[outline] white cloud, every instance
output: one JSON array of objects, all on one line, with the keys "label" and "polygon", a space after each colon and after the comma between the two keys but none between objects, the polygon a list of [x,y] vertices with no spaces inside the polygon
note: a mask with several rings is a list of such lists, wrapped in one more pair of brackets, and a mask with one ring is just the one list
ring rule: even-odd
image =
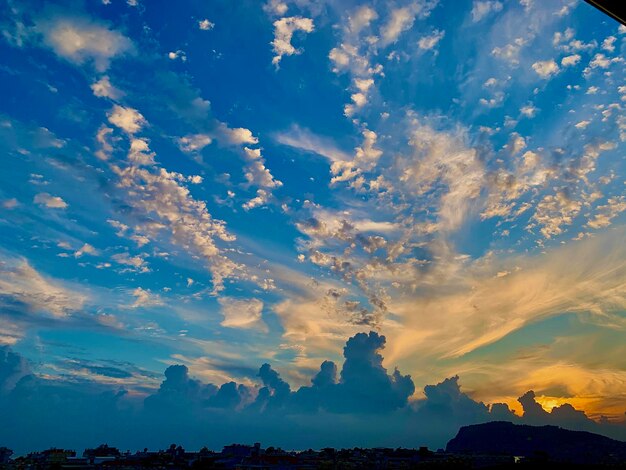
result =
[{"label": "white cloud", "polygon": [[350,31],[354,34],[358,34],[365,28],[369,27],[370,23],[378,18],[378,14],[374,9],[366,5],[364,5],[357,8],[353,13],[349,15],[348,20]]},{"label": "white cloud", "polygon": [[284,1],[280,0],[269,0],[263,7],[264,11],[271,15],[280,16],[284,16],[288,9],[288,5]]},{"label": "white cloud", "polygon": [[189,135],[182,137],[176,140],[181,151],[188,153],[193,153],[201,151],[203,148],[212,143],[212,138],[208,134],[199,134]]},{"label": "white cloud", "polygon": [[603,54],[599,53],[598,54],[597,53],[589,64],[591,68],[608,68],[611,62],[612,61]]},{"label": "white cloud", "polygon": [[271,61],[277,68],[283,56],[299,54],[303,51],[296,49],[291,43],[293,35],[296,31],[301,31],[307,33],[311,33],[314,29],[313,19],[298,16],[294,17],[287,17],[274,21],[274,39],[271,44],[276,55]]},{"label": "white cloud", "polygon": [[[134,228],[137,233],[157,243],[164,237],[174,245],[182,247],[192,256],[204,262],[212,275],[213,288],[215,292],[222,290],[224,279],[243,274],[243,267],[238,265],[225,256],[216,244],[216,238],[228,243],[236,238],[226,230],[225,222],[213,218],[209,213],[205,202],[192,197],[189,190],[183,183],[188,182],[189,178],[179,173],[168,171],[162,168],[128,166],[124,168],[112,166],[119,179],[117,185],[124,194],[125,203],[131,208],[136,221]],[[139,269],[147,268],[141,263],[141,259],[134,259]],[[124,261],[129,260],[126,253]],[[114,259],[119,263],[121,259]]]},{"label": "white cloud", "polygon": [[95,152],[96,157],[102,160],[108,160],[110,156],[113,151],[113,147],[109,141],[108,136],[113,133],[113,129],[110,128],[104,125],[101,125],[97,132],[96,137],[96,141],[100,144],[100,148]]},{"label": "white cloud", "polygon": [[571,196],[568,191],[564,189],[560,189],[554,194],[548,194],[537,204],[535,213],[531,219],[542,226],[540,230],[541,234],[547,239],[560,235],[566,231],[564,227],[572,224],[574,219],[579,213],[582,207],[582,203]]},{"label": "white cloud", "polygon": [[57,281],[43,275],[35,269],[25,259],[19,260],[4,259],[0,264],[0,297],[8,296],[27,306],[32,313],[46,313],[54,317],[63,318],[81,309],[87,300],[87,296]]},{"label": "white cloud", "polygon": [[444,31],[435,30],[432,34],[423,37],[419,39],[418,44],[419,48],[425,50],[429,50],[434,48],[441,40],[444,37],[445,33]]},{"label": "white cloud", "polygon": [[232,145],[253,144],[258,144],[258,140],[252,133],[249,129],[243,128],[230,128],[222,123],[219,127],[220,134],[223,136],[226,142]]},{"label": "white cloud", "polygon": [[199,29],[206,31],[211,30],[214,28],[215,24],[207,19],[203,19],[203,20],[198,21],[198,25]]},{"label": "white cloud", "polygon": [[255,197],[249,200],[242,205],[242,208],[247,211],[257,207],[263,206],[269,202],[271,195],[271,193],[263,189],[258,189]]},{"label": "white cloud", "polygon": [[565,67],[576,65],[581,59],[581,56],[578,54],[574,54],[562,58],[561,61],[561,65]]},{"label": "white cloud", "polygon": [[134,302],[129,306],[132,308],[143,308],[157,306],[161,306],[165,304],[158,294],[152,293],[148,288],[147,290],[140,287],[136,287],[132,292],[132,294],[135,298]]},{"label": "white cloud", "polygon": [[531,102],[520,109],[520,113],[524,116],[528,118],[532,118],[535,117],[538,111],[538,107],[537,109]]},{"label": "white cloud", "polygon": [[187,59],[186,54],[183,50],[175,50],[177,51],[172,51],[168,53],[168,58],[171,60],[176,60],[178,59],[184,62],[186,62]]},{"label": "white cloud", "polygon": [[591,228],[596,229],[606,227],[610,225],[612,220],[618,216],[622,212],[626,211],[626,200],[623,196],[608,198],[607,204],[598,206],[593,217],[589,219],[586,225]]},{"label": "white cloud", "polygon": [[108,68],[111,60],[116,57],[133,50],[133,46],[130,40],[118,31],[110,29],[106,23],[98,23],[87,18],[73,17],[58,17],[43,21],[37,24],[37,29],[42,33],[45,43],[53,49],[56,54],[76,64],[81,64],[92,60],[97,71],[103,72]]},{"label": "white cloud", "polygon": [[617,38],[614,36],[608,36],[602,43],[602,48],[607,51],[612,53],[615,49],[615,43]]},{"label": "white cloud", "polygon": [[346,152],[338,148],[334,142],[328,138],[316,135],[309,130],[294,124],[289,130],[275,135],[276,141],[283,145],[306,151],[312,152],[325,157],[332,162],[339,161],[347,161],[351,160],[351,156]]},{"label": "white cloud", "polygon": [[127,157],[129,161],[138,166],[147,165],[152,165],[156,162],[154,162],[155,153],[150,150],[147,139],[141,138],[131,138],[130,143],[130,149]]},{"label": "white cloud", "polygon": [[590,121],[588,120],[584,120],[579,122],[575,125],[576,128],[581,129],[585,129],[590,123]]},{"label": "white cloud", "polygon": [[368,171],[373,169],[377,163],[383,152],[378,148],[375,147],[378,136],[375,132],[366,129],[362,132],[364,139],[362,145],[355,148],[355,156],[353,160],[349,162],[339,161],[335,161],[331,166],[331,172],[333,176],[331,180],[331,184],[351,180],[364,171]]},{"label": "white cloud", "polygon": [[56,196],[52,196],[48,193],[39,193],[34,196],[33,202],[40,205],[50,208],[57,209],[64,209],[68,206],[66,202],[60,197]]},{"label": "white cloud", "polygon": [[109,122],[123,130],[129,134],[137,133],[147,122],[143,116],[136,109],[123,107],[119,105],[114,105],[110,112],[107,115]]},{"label": "white cloud", "polygon": [[77,259],[85,254],[96,255],[98,254],[98,250],[97,250],[91,245],[87,243],[84,243],[82,247],[77,250],[74,254],[74,255]]},{"label": "white cloud", "polygon": [[513,42],[501,47],[494,47],[491,52],[491,54],[498,58],[506,61],[514,65],[519,65],[519,55],[522,48],[527,42],[526,40],[520,37],[521,38],[516,38]]},{"label": "white cloud", "polygon": [[263,302],[257,298],[242,299],[231,297],[220,297],[218,301],[220,305],[220,310],[224,318],[220,325],[228,328],[251,329],[255,329],[265,333],[268,332],[268,328],[262,319]]},{"label": "white cloud", "polygon": [[498,12],[502,10],[503,6],[501,2],[497,1],[488,1],[475,0],[471,12],[473,22],[477,22],[481,20],[493,12]]},{"label": "white cloud", "polygon": [[413,2],[407,6],[391,10],[388,20],[380,29],[381,39],[381,44],[383,47],[396,42],[401,33],[409,29],[413,26],[416,16],[422,17],[427,17],[432,9],[436,6],[436,2],[427,3],[423,2]]},{"label": "white cloud", "polygon": [[559,68],[554,60],[550,59],[545,61],[538,61],[532,64],[533,70],[542,78],[548,78],[553,75],[559,72]]},{"label": "white cloud", "polygon": [[151,271],[145,259],[141,256],[132,256],[127,253],[119,253],[112,256],[112,260],[121,265],[127,266],[129,270],[138,272],[143,273],[147,273]]},{"label": "white cloud", "polygon": [[109,98],[113,100],[117,100],[125,94],[112,85],[108,76],[104,76],[90,86],[95,96]]},{"label": "white cloud", "polygon": [[265,162],[261,155],[260,149],[252,149],[245,147],[244,150],[244,155],[247,163],[244,170],[246,179],[248,183],[262,188],[276,188],[282,186],[282,183],[274,178],[271,173],[265,166]]}]

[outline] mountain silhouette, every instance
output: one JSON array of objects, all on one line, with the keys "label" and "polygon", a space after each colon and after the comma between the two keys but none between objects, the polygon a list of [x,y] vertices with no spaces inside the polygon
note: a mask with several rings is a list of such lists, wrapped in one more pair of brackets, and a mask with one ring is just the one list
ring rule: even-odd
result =
[{"label": "mountain silhouette", "polygon": [[592,464],[626,462],[626,442],[619,441],[593,433],[582,431],[573,431],[550,425],[542,426],[519,425],[502,421],[484,423],[461,427],[457,435],[448,442],[446,450],[453,453],[486,454],[495,454],[519,456],[531,459],[580,464]]}]

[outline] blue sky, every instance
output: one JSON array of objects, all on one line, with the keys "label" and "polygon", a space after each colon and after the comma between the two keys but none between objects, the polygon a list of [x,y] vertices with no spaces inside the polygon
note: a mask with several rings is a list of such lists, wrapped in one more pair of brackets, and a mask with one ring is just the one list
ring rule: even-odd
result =
[{"label": "blue sky", "polygon": [[[63,389],[126,390],[122,401],[138,402],[162,389],[163,371],[172,364],[186,365],[190,380],[219,385],[233,381],[246,387],[244,402],[254,403],[264,385],[273,397],[278,392],[258,377],[260,365],[268,362],[294,390],[308,385],[324,360],[342,363],[347,339],[372,330],[386,337],[383,359],[373,362],[402,393],[397,407],[417,406],[429,398],[422,388],[457,375],[468,400],[506,404],[521,414],[517,397],[532,388],[546,410],[569,402],[592,417],[623,420],[626,403],[625,324],[626,287],[624,143],[626,139],[624,55],[626,28],[579,1],[430,1],[360,2],[329,0],[170,2],[130,0],[48,2],[3,0],[0,18],[0,87],[0,337],[8,372],[2,390],[15,393],[16,379],[26,374]],[[414,392],[393,376],[394,367],[411,376]]]}]

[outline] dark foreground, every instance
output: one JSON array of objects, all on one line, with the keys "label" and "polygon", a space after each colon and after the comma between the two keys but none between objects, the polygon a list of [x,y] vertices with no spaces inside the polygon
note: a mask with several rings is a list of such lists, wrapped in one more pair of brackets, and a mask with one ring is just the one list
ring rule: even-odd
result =
[{"label": "dark foreground", "polygon": [[264,449],[258,443],[252,446],[236,444],[224,447],[221,452],[214,452],[204,448],[197,452],[189,452],[173,443],[167,450],[152,451],[122,452],[115,448],[103,445],[93,449],[86,449],[80,457],[74,451],[54,448],[12,459],[12,451],[0,446],[0,469],[146,469],[150,468],[173,469],[282,469],[286,470],[307,469],[389,469],[468,468],[514,469],[533,468],[563,469],[626,468],[626,443],[587,432],[570,431],[552,426],[524,426],[503,422],[493,422],[484,424],[463,427],[448,444],[446,450],[431,451],[424,447],[417,449],[366,448],[287,451],[272,447]]}]

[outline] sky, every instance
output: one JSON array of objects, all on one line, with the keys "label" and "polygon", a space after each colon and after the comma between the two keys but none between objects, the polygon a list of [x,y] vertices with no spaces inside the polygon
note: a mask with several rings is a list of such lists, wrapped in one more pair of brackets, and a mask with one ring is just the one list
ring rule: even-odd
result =
[{"label": "sky", "polygon": [[444,446],[460,425],[497,419],[534,424],[551,423],[626,438],[626,162],[625,27],[582,1],[414,0],[378,1],[321,0],[215,1],[81,0],[72,1],[0,0],[0,350],[0,412],[11,425],[0,431],[0,443],[21,451],[54,445],[78,448],[108,442],[125,448],[167,445],[172,441],[195,447],[259,440],[293,448],[333,445]]}]

